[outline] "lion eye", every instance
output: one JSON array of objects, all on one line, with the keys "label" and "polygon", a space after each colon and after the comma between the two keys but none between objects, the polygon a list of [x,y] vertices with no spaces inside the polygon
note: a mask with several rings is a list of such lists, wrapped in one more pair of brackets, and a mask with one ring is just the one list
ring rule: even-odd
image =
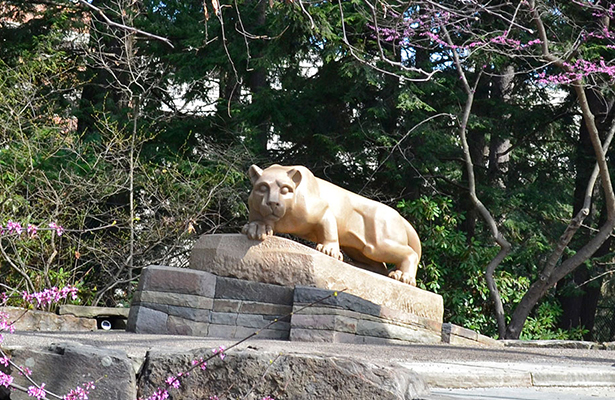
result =
[{"label": "lion eye", "polygon": [[285,186],[280,189],[280,193],[283,195],[285,195],[291,192],[292,192],[291,188],[290,188],[286,186]]},{"label": "lion eye", "polygon": [[267,192],[268,190],[268,186],[263,184],[257,187],[257,190],[261,192]]}]

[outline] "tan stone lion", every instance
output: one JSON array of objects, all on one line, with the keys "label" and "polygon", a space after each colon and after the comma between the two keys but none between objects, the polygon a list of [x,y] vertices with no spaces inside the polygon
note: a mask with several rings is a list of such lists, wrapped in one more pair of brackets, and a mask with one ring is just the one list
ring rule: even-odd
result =
[{"label": "tan stone lion", "polygon": [[340,260],[344,259],[340,248],[353,260],[366,265],[372,270],[386,274],[386,263],[395,264],[396,268],[388,276],[405,283],[416,285],[415,277],[421,254],[421,243],[415,230],[397,211],[385,205],[358,195],[314,176],[312,172],[302,166],[288,166],[272,165],[264,170],[253,164],[249,169],[249,176],[253,185],[253,189],[248,199],[249,211],[249,222],[241,231],[253,240],[262,240],[276,232],[293,234],[304,239],[317,243],[317,250]]}]

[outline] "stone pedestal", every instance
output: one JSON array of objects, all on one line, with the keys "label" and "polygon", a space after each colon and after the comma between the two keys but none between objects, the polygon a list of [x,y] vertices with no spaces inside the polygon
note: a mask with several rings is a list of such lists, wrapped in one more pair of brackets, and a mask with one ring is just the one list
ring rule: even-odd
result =
[{"label": "stone pedestal", "polygon": [[163,333],[243,339],[257,330],[259,338],[358,343],[437,343],[441,341],[443,306],[442,297],[339,261],[298,243],[278,237],[272,237],[262,242],[248,240],[244,235],[205,235],[199,239],[191,253],[190,269],[151,266],[144,270],[130,310],[127,330],[141,333]]},{"label": "stone pedestal", "polygon": [[367,271],[335,259],[299,243],[279,237],[271,237],[262,242],[250,240],[244,235],[236,234],[222,234],[218,235],[204,235],[196,243],[191,254],[190,268],[209,272],[217,275],[293,287],[298,285],[345,292],[386,308],[441,323],[443,318],[443,301],[442,296],[404,284],[382,275]]}]

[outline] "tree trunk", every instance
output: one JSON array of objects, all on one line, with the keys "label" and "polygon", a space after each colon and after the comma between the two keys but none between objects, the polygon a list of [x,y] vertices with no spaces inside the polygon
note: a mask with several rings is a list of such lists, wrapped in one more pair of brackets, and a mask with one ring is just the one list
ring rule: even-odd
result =
[{"label": "tree trunk", "polygon": [[[484,132],[470,129],[467,133],[468,148],[473,165],[478,166],[478,170],[486,168],[485,151],[486,142]],[[466,214],[466,219],[461,223],[461,228],[466,234],[469,243],[475,235],[477,222],[479,215],[474,202],[470,193],[463,193],[460,200],[460,205],[462,209]],[[462,169],[462,177],[463,181],[468,182],[469,177],[467,168]]]},{"label": "tree trunk", "polygon": [[[508,151],[511,146],[510,139],[508,138],[509,132],[492,132],[489,145],[488,179],[490,183],[503,189],[507,186],[505,176],[508,171],[508,165],[510,157]],[[503,67],[498,76],[494,77],[493,82],[494,84],[492,93],[492,97],[505,103],[509,103],[513,87],[514,74],[515,70],[511,64]],[[509,129],[509,123],[510,115],[501,115],[502,122],[499,126],[504,130]]]},{"label": "tree trunk", "polygon": [[[257,155],[263,158],[267,156],[267,149],[270,133],[271,119],[269,115],[263,115],[264,113],[260,112],[258,118],[260,120],[255,123],[255,132],[252,138],[253,147],[252,149]],[[268,71],[261,65],[253,65],[249,63],[251,69],[248,73],[248,86],[252,95],[252,101],[255,102],[259,101],[259,96],[263,90],[269,88],[269,84],[267,80],[267,75]],[[253,25],[247,29],[252,32],[257,32],[266,23],[266,14],[268,2],[261,0],[248,1],[248,4],[256,2],[254,6],[256,14]],[[262,49],[257,49],[255,56],[247,55],[252,59],[258,60],[263,57],[263,53]],[[257,43],[258,47],[263,46],[263,43]]]},{"label": "tree trunk", "polygon": [[[502,301],[494,277],[494,271],[510,252],[512,246],[501,233],[494,218],[477,196],[474,168],[467,139],[467,128],[470,115],[474,100],[474,95],[482,74],[478,74],[474,87],[470,86],[460,60],[459,56],[456,52],[452,52],[455,66],[460,78],[464,90],[467,96],[459,129],[467,175],[468,175],[468,184],[469,194],[475,206],[477,211],[481,216],[490,230],[495,241],[501,249],[493,260],[487,265],[484,276],[494,305],[496,318],[498,326],[498,333],[500,338],[504,336],[506,328],[505,317]],[[448,43],[452,46],[452,41],[447,29],[443,24],[441,27],[444,32]]]},{"label": "tree trunk", "polygon": [[[566,289],[566,285],[558,285],[558,297],[563,309],[563,313],[558,325],[563,329],[575,328],[582,325],[591,332],[587,336],[588,339],[591,335],[599,294],[600,280],[592,284],[583,286],[571,293]],[[595,156],[592,150],[589,132],[586,125],[582,124],[579,130],[579,139],[576,151],[575,167],[576,171],[573,214],[579,213],[584,204],[584,200],[587,183],[593,171]],[[589,107],[596,116],[596,125],[601,133],[606,132],[612,121],[613,100],[604,98],[603,94],[593,89],[585,90]],[[567,279],[571,284],[575,286],[587,281],[591,276],[587,268],[583,265],[572,276]],[[586,225],[593,225],[594,215],[598,214],[597,207],[595,201],[591,207]],[[606,241],[596,253],[598,257],[607,254],[610,241]],[[607,210],[603,208],[600,218],[599,226],[605,222]],[[591,237],[591,232],[584,230],[583,238]]]},{"label": "tree trunk", "polygon": [[[583,118],[583,123],[587,129],[596,159],[596,165],[587,186],[583,208],[573,219],[560,239],[556,248],[547,261],[537,281],[535,281],[516,307],[506,331],[506,339],[518,339],[527,318],[533,308],[546,292],[566,275],[573,271],[595,253],[610,236],[615,226],[615,195],[605,154],[615,131],[612,125],[604,144],[601,141],[595,116],[590,107],[586,91],[587,87],[581,79],[575,79],[572,83]],[[595,235],[574,255],[557,266],[558,260],[583,221],[589,213],[594,185],[599,174],[601,180],[607,216],[606,221]],[[550,53],[549,41],[548,36],[535,0],[530,0],[529,4],[541,43],[542,55],[545,60],[567,72],[572,73],[571,67],[562,60]]]}]

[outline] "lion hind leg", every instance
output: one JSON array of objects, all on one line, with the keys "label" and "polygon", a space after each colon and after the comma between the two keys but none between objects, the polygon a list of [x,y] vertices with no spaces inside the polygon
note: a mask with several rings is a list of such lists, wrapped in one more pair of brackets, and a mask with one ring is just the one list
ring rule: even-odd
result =
[{"label": "lion hind leg", "polygon": [[363,252],[368,257],[375,260],[381,260],[385,262],[391,262],[396,265],[396,269],[389,273],[389,277],[404,283],[416,286],[416,276],[419,260],[419,255],[413,248],[407,245],[401,244],[392,240],[384,240],[376,245],[366,245]]},{"label": "lion hind leg", "polygon": [[372,260],[367,257],[357,249],[348,247],[343,247],[342,249],[350,258],[355,265],[363,269],[383,275],[388,275],[388,270],[385,263]]},{"label": "lion hind leg", "polygon": [[390,277],[401,282],[416,286],[416,275],[418,264],[418,255],[413,251],[414,254],[405,259],[399,264],[395,270],[389,273],[389,277]]}]

